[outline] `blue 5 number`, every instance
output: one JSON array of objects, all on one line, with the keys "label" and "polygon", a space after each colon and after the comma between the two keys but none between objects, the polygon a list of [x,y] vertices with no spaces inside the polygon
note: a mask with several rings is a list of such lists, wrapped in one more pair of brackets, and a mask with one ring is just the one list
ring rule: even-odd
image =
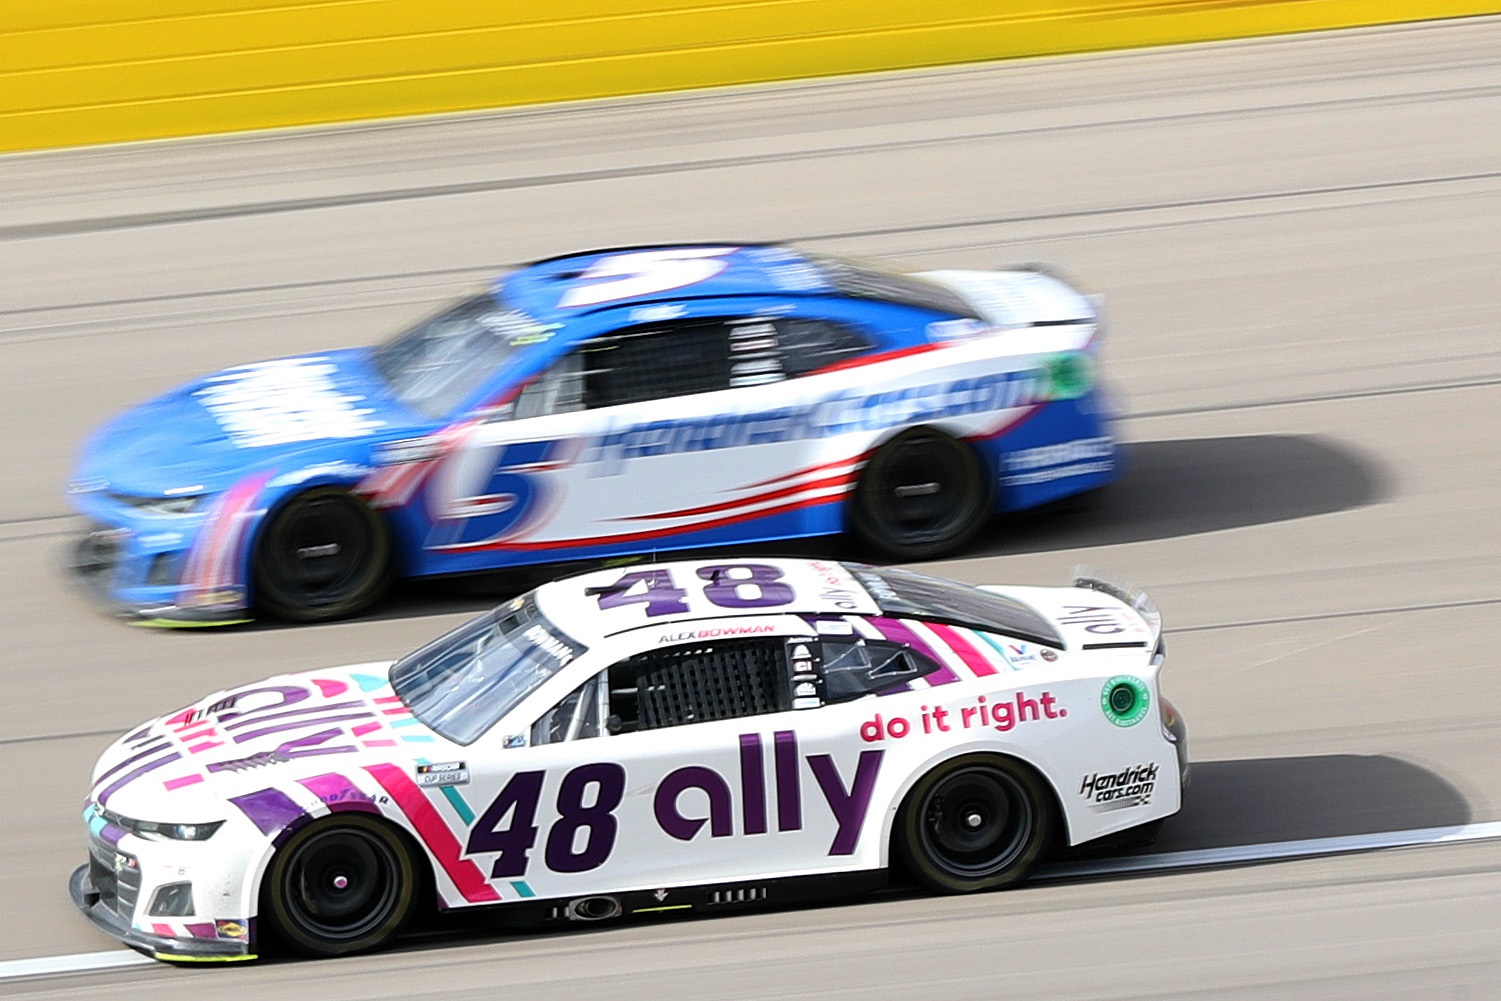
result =
[{"label": "blue 5 number", "polygon": [[565,440],[510,442],[501,448],[496,465],[481,491],[473,496],[452,498],[447,504],[442,518],[459,520],[457,531],[444,539],[444,547],[470,546],[500,540],[520,532],[540,506],[545,489],[529,471],[557,460]]}]

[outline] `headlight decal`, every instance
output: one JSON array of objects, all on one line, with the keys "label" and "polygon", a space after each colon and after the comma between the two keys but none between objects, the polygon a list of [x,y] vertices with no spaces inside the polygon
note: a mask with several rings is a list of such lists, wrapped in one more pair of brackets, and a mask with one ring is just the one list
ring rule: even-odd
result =
[{"label": "headlight decal", "polygon": [[147,514],[170,517],[191,514],[198,510],[205,500],[207,495],[203,494],[164,497],[131,495],[112,493],[111,498]]},{"label": "headlight decal", "polygon": [[107,843],[115,846],[126,833],[141,837],[156,840],[202,841],[210,838],[222,827],[224,820],[203,823],[177,823],[148,821],[124,817],[99,805],[91,805],[86,810],[85,817],[91,831]]}]

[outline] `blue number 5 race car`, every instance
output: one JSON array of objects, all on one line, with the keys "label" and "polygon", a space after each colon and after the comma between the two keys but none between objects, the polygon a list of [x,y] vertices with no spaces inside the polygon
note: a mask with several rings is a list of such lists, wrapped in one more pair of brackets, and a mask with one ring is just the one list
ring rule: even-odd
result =
[{"label": "blue number 5 race car", "polygon": [[73,503],[92,522],[74,563],[115,609],[147,622],[228,622],[254,607],[291,621],[354,615],[375,600],[392,575],[433,575],[851,532],[876,554],[902,560],[930,558],[961,548],[993,511],[1022,509],[1104,485],[1116,475],[1115,446],[1093,374],[1101,324],[1094,301],[1044,270],[895,272],[776,246],[678,246],[578,254],[530,264],[378,347],[325,352],[233,367],[126,411],[97,430],[85,445],[70,486]]},{"label": "blue number 5 race car", "polygon": [[723,559],[596,571],[536,588],[399,660],[286,675],[206,696],[122,736],[98,759],[85,812],[90,856],[69,883],[73,900],[100,928],[166,960],[243,960],[275,940],[309,955],[334,955],[379,947],[424,903],[451,909],[489,907],[519,923],[605,920],[628,913],[712,912],[879,885],[897,868],[936,892],[978,892],[1017,884],[1050,849],[1148,829],[1179,810],[1188,772],[1186,728],[1158,687],[1165,654],[1157,611],[1146,595],[1091,577],[1067,587],[973,587],[904,571],[827,561]]}]

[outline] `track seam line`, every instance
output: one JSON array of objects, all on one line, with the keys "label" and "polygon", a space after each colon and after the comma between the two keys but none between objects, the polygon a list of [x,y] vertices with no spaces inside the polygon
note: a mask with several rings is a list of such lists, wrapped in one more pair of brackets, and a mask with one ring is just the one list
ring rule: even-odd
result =
[{"label": "track seam line", "polygon": [[[534,175],[292,199],[279,199],[213,208],[196,208],[0,226],[0,241],[79,235],[170,225],[508,191],[795,162],[1058,132],[1060,127],[1038,127],[825,148],[642,165],[630,168],[602,168],[555,174]],[[1044,215],[1006,221],[1030,221],[1170,207],[1191,207],[1312,194],[1324,194],[1495,178],[1496,172],[1365,183],[1353,185],[1165,203],[1155,206]],[[1311,103],[1130,119],[1067,126],[1062,129],[1113,128],[1269,113],[1311,107]],[[865,236],[904,232],[900,229],[855,232],[849,236]],[[1371,100],[1396,101],[1397,95],[1385,95]]]},{"label": "track seam line", "polygon": [[1173,634],[1190,633],[1297,623],[1325,621],[1349,618],[1492,606],[1501,604],[1501,598],[1490,598],[1382,608],[1364,609],[1233,622],[1183,626],[1173,628],[1167,631]]},{"label": "track seam line", "polygon": [[[1332,856],[1373,851],[1501,840],[1501,822],[1484,822],[1464,825],[1189,850],[1051,865],[1040,868],[1031,878],[1040,882],[1140,873],[1166,872]],[[151,965],[157,960],[134,951],[119,950],[0,961],[0,982],[12,982],[34,978]]]}]

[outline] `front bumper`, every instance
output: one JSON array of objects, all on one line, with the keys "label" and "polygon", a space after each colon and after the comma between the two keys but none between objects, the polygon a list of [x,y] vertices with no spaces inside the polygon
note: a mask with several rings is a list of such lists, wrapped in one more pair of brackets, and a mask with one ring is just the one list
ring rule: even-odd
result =
[{"label": "front bumper", "polygon": [[[180,927],[174,923],[162,923],[160,931],[148,932],[135,927],[112,906],[114,893],[96,886],[93,879],[94,863],[79,867],[69,880],[69,892],[74,903],[94,925],[112,937],[159,960],[175,962],[227,962],[257,959],[252,949],[253,929],[247,923],[215,921],[190,922]],[[223,937],[227,931],[237,937]]]},{"label": "front bumper", "polygon": [[243,585],[234,585],[209,591],[179,583],[176,578],[188,556],[189,539],[181,532],[142,532],[131,526],[92,521],[69,550],[68,575],[80,586],[92,603],[109,613],[139,624],[182,627],[230,625],[249,621],[247,592]]}]

